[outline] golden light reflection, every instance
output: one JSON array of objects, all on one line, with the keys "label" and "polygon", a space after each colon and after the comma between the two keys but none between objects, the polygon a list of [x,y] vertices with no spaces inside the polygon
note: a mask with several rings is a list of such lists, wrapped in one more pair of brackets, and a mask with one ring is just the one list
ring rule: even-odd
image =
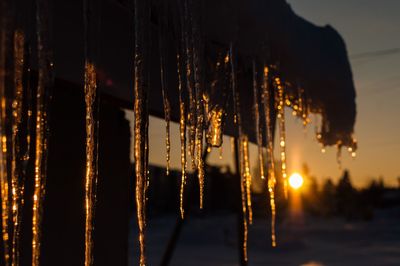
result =
[{"label": "golden light reflection", "polygon": [[298,189],[303,185],[304,181],[303,177],[299,174],[297,173],[293,173],[289,178],[289,184],[292,188],[297,190]]}]

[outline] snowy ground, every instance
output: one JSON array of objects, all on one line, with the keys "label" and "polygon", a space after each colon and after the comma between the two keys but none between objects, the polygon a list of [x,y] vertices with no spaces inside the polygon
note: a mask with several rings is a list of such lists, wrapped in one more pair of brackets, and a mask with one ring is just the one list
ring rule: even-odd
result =
[{"label": "snowy ground", "polygon": [[[268,230],[269,222],[265,219],[256,219],[249,232],[249,265],[305,265],[309,266],[332,265],[391,265],[396,266],[400,265],[400,208],[376,211],[375,219],[369,222],[347,222],[341,219],[326,219],[307,218],[290,222],[287,221],[278,225],[277,231],[278,248],[270,248],[270,236]],[[233,214],[220,215],[207,215],[203,218],[190,217],[184,226],[179,239],[171,264],[175,266],[185,266],[189,265],[198,266],[228,266],[238,265],[237,241],[237,219]],[[148,265],[159,265],[163,253],[177,218],[175,216],[152,218],[148,223],[147,242],[147,249]],[[137,265],[137,253],[136,232],[131,232],[131,250],[130,265]],[[135,221],[132,221],[131,229],[136,227]]]}]

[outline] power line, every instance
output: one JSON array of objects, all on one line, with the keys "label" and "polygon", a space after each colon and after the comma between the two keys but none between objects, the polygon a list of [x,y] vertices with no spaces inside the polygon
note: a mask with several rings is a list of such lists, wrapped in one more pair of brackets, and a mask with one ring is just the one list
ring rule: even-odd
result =
[{"label": "power line", "polygon": [[369,58],[385,56],[400,53],[400,48],[393,48],[391,49],[379,50],[366,52],[355,54],[349,56],[352,60],[356,60]]},{"label": "power line", "polygon": [[[367,96],[379,94],[387,92],[390,92],[395,91],[400,89],[400,87],[394,86],[390,86],[392,87],[384,87],[372,89],[370,89],[362,91],[358,90],[357,92],[361,95],[358,95],[363,97],[366,96]],[[360,93],[361,91],[361,94]]]}]

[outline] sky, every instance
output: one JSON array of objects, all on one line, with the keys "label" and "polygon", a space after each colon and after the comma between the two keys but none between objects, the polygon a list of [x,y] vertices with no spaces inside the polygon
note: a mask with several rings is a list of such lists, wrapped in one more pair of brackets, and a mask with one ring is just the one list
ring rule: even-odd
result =
[{"label": "sky", "polygon": [[[327,148],[325,153],[321,154],[321,148],[315,140],[315,128],[313,124],[304,130],[301,122],[290,116],[288,110],[287,133],[287,142],[288,174],[301,170],[303,164],[307,164],[311,175],[315,176],[318,182],[322,182],[327,178],[337,179],[341,176],[344,169],[348,169],[353,183],[357,186],[363,186],[367,184],[374,178],[382,177],[386,184],[394,186],[398,184],[397,179],[400,175],[400,19],[400,0],[288,0],[294,11],[300,16],[317,25],[322,26],[329,24],[335,28],[345,40],[350,58],[357,95],[357,118],[355,128],[355,136],[359,147],[355,160],[343,149],[341,160],[341,166],[336,162],[336,148]],[[155,118],[150,118],[150,164],[165,165],[165,124],[163,120]],[[222,153],[222,159],[219,159],[219,150],[213,150],[207,163],[214,165],[233,165],[229,138],[225,138]],[[179,140],[179,129],[177,124],[172,124],[171,129],[171,166],[175,169],[180,169]],[[364,53],[384,51],[383,55],[365,56]],[[251,146],[251,157],[256,159],[256,146]],[[128,118],[132,119],[132,114],[128,114]]]},{"label": "sky", "polygon": [[[377,51],[400,49],[400,0],[334,0],[288,0],[289,3],[297,14],[317,25],[324,25],[329,24],[336,28],[345,40],[350,58],[357,95],[357,118],[355,128],[355,136],[358,140],[359,148],[356,159],[352,160],[347,154],[343,154],[343,167],[349,169],[353,180],[358,186],[370,181],[372,177],[384,177],[385,182],[396,186],[400,171],[400,52],[372,57],[360,58],[360,54]],[[300,160],[308,163],[311,171],[317,176],[325,177],[331,175],[335,178],[340,172],[335,162],[335,150],[328,150],[325,155],[318,154],[310,137],[306,137],[307,141],[301,141],[302,135],[290,128],[295,126],[293,122],[289,124],[288,146],[289,152],[288,157],[298,156]],[[296,167],[293,161],[291,167]]]}]

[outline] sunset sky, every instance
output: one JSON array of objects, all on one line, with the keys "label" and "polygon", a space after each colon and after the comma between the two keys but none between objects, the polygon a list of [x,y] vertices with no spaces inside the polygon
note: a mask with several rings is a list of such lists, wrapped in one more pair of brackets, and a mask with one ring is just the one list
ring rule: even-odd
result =
[{"label": "sunset sky", "polygon": [[[345,40],[352,67],[357,96],[357,117],[355,129],[355,136],[360,146],[354,161],[344,149],[342,153],[342,169],[340,170],[336,160],[336,148],[329,148],[323,155],[320,147],[315,140],[315,129],[312,123],[305,131],[300,122],[290,116],[287,123],[287,153],[289,173],[300,170],[304,162],[309,166],[311,174],[315,176],[322,182],[325,178],[330,177],[337,181],[344,169],[348,169],[354,183],[358,186],[366,185],[373,178],[382,176],[387,185],[397,185],[397,179],[400,175],[400,24],[400,0],[335,0],[288,0],[293,9],[296,13],[314,24],[322,26],[328,24],[336,28]],[[165,165],[165,134],[164,123],[161,119],[151,118],[150,123],[150,164]],[[218,151],[213,151],[208,162],[212,164],[232,164],[232,156],[229,139],[225,138],[223,149],[223,160],[218,160]],[[179,130],[177,124],[171,126],[172,133],[172,167],[179,170]],[[255,147],[252,146],[252,158],[256,159]]]},{"label": "sunset sky", "polygon": [[[372,177],[383,176],[388,184],[397,184],[397,178],[400,174],[400,76],[400,1],[394,0],[339,0],[335,1],[323,0],[288,0],[296,13],[315,24],[320,25],[330,24],[339,31],[346,43],[351,62],[357,95],[357,108],[358,112],[355,129],[356,137],[359,143],[358,157],[353,161],[347,154],[343,156],[344,161],[343,166],[349,169],[355,183],[362,185]],[[310,137],[304,138],[300,131],[295,129],[294,123],[290,123],[288,141],[289,159],[298,156],[300,161],[306,161],[309,165],[312,172],[321,177],[330,175],[335,177],[340,174],[334,159],[336,153],[332,150],[328,150],[327,154],[321,155]],[[394,51],[385,55],[380,55],[360,58],[362,53],[390,50]],[[294,162],[288,166],[296,167]]]}]

